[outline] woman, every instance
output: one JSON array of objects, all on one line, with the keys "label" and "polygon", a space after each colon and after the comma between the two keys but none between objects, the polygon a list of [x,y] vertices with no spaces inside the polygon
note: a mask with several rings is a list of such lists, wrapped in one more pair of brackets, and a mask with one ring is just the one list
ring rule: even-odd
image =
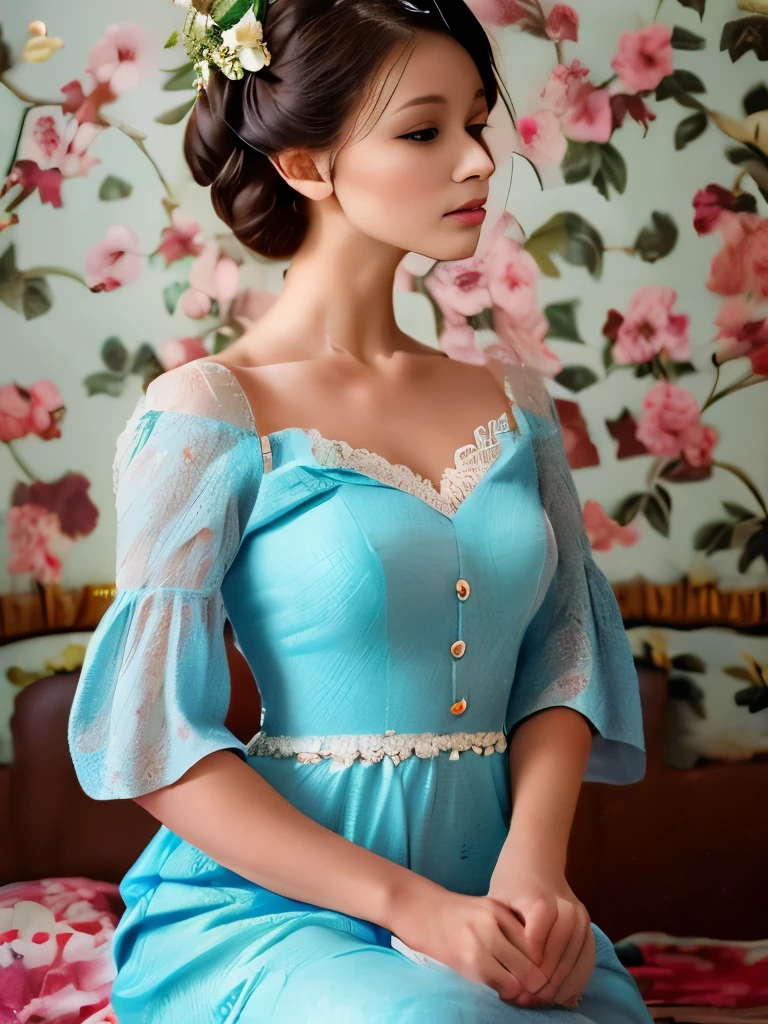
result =
[{"label": "woman", "polygon": [[[418,6],[408,0],[278,0],[232,27],[223,3],[221,25],[191,13],[186,25],[203,84],[187,129],[185,152],[197,182],[212,185],[212,203],[240,240],[265,257],[292,257],[282,293],[270,311],[225,352],[165,373],[150,384],[119,440],[115,466],[118,519],[117,595],[89,646],[70,722],[70,746],[82,786],[93,798],[134,798],[163,824],[120,887],[128,908],[115,935],[114,1007],[121,1023],[222,1021],[268,1024],[578,1021],[632,1024],[650,1019],[634,982],[563,877],[568,837],[582,778],[625,784],[643,778],[645,763],[637,680],[611,589],[591,560],[551,403],[533,374],[521,368],[464,365],[409,337],[396,326],[392,305],[394,271],[409,250],[445,261],[470,257],[478,245],[481,216],[450,212],[483,205],[495,166],[482,133],[497,98],[495,67],[485,32],[461,0]],[[225,727],[229,682],[222,632],[226,615],[259,685],[265,709],[261,730],[246,748]]]}]

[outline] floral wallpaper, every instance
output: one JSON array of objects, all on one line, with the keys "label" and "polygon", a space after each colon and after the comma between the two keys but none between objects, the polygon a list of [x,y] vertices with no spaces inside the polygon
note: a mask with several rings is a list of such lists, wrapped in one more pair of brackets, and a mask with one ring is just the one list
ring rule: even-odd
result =
[{"label": "floral wallpaper", "polygon": [[[490,348],[541,370],[550,380],[595,557],[611,580],[714,581],[727,588],[768,584],[768,405],[768,95],[763,61],[768,59],[768,0],[582,0],[569,5],[539,0],[469,0],[491,35],[517,115],[512,129],[499,103],[487,137],[498,163],[479,251],[471,259],[440,265],[410,253],[397,272],[395,301],[398,320],[410,333],[468,363],[481,363]],[[85,0],[65,19],[51,0],[5,12],[0,39],[0,139],[6,174],[0,189],[0,444],[5,551],[2,590],[19,592],[41,584],[71,586],[112,579],[114,540],[111,464],[115,441],[143,386],[164,370],[226,347],[267,310],[279,291],[285,266],[256,259],[225,231],[183,165],[180,134],[194,98],[194,68],[177,40],[188,3],[118,5]],[[731,662],[712,657],[708,636],[639,629],[631,637],[638,658],[671,668],[670,697],[697,722],[726,721],[741,742],[706,746],[686,720],[687,764],[699,755],[748,757],[768,747],[768,639],[730,634]]]}]

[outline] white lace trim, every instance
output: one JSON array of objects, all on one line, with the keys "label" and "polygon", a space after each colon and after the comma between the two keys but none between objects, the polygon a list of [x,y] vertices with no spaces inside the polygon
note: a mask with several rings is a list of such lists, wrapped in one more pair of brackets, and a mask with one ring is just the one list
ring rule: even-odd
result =
[{"label": "white lace trim", "polygon": [[454,452],[454,466],[444,469],[437,489],[434,483],[402,464],[393,464],[377,453],[364,448],[353,448],[349,443],[325,438],[314,428],[306,431],[315,457],[321,465],[332,467],[349,467],[413,495],[447,515],[453,515],[501,452],[501,445],[496,435],[511,429],[508,416],[505,411],[499,418],[490,420],[488,426],[479,426],[474,430],[475,444],[466,444]]},{"label": "white lace trim", "polygon": [[269,736],[260,731],[247,746],[248,754],[253,756],[296,757],[301,763],[316,763],[329,758],[336,762],[332,770],[346,768],[358,760],[366,766],[380,761],[388,755],[395,765],[415,754],[421,758],[435,757],[442,751],[450,751],[449,759],[458,761],[460,752],[471,751],[484,755],[505,751],[508,746],[504,732],[459,732],[440,734],[430,733],[408,734],[389,730],[382,734],[311,736]]}]

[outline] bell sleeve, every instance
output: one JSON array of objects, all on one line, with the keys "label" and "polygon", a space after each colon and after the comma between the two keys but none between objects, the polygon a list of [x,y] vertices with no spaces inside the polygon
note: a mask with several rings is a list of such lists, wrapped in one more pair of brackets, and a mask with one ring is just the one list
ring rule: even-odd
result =
[{"label": "bell sleeve", "polygon": [[646,760],[638,677],[615,596],[605,576],[595,564],[584,528],[580,502],[570,472],[553,402],[546,415],[529,415],[542,507],[549,539],[549,551],[537,594],[519,652],[505,720],[508,736],[524,718],[547,707],[566,706],[578,711],[592,724],[593,742],[584,777],[585,781],[624,784],[640,781],[645,775]]},{"label": "bell sleeve", "polygon": [[[230,680],[223,633],[226,616],[220,587],[237,551],[247,521],[255,503],[263,469],[259,435],[240,414],[217,418],[213,412],[227,413],[224,404],[212,402],[211,376],[222,378],[223,367],[203,371],[198,367],[170,371],[151,385],[118,440],[114,480],[117,517],[117,594],[90,639],[69,718],[67,741],[82,790],[94,799],[133,798],[174,783],[197,761],[216,750],[231,749],[245,760],[247,749],[224,725],[230,697]],[[237,412],[230,399],[232,380],[227,380],[229,413]],[[208,416],[185,411],[203,407]],[[178,401],[167,400],[175,391]]]}]

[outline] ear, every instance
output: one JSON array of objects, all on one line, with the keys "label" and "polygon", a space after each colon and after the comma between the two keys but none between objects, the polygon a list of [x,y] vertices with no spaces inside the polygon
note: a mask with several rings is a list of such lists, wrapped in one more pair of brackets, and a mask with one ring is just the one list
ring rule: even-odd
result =
[{"label": "ear", "polygon": [[308,150],[290,149],[268,158],[278,172],[291,187],[301,194],[313,200],[323,200],[333,194],[333,187],[327,167],[327,161],[320,156],[313,156]]}]

